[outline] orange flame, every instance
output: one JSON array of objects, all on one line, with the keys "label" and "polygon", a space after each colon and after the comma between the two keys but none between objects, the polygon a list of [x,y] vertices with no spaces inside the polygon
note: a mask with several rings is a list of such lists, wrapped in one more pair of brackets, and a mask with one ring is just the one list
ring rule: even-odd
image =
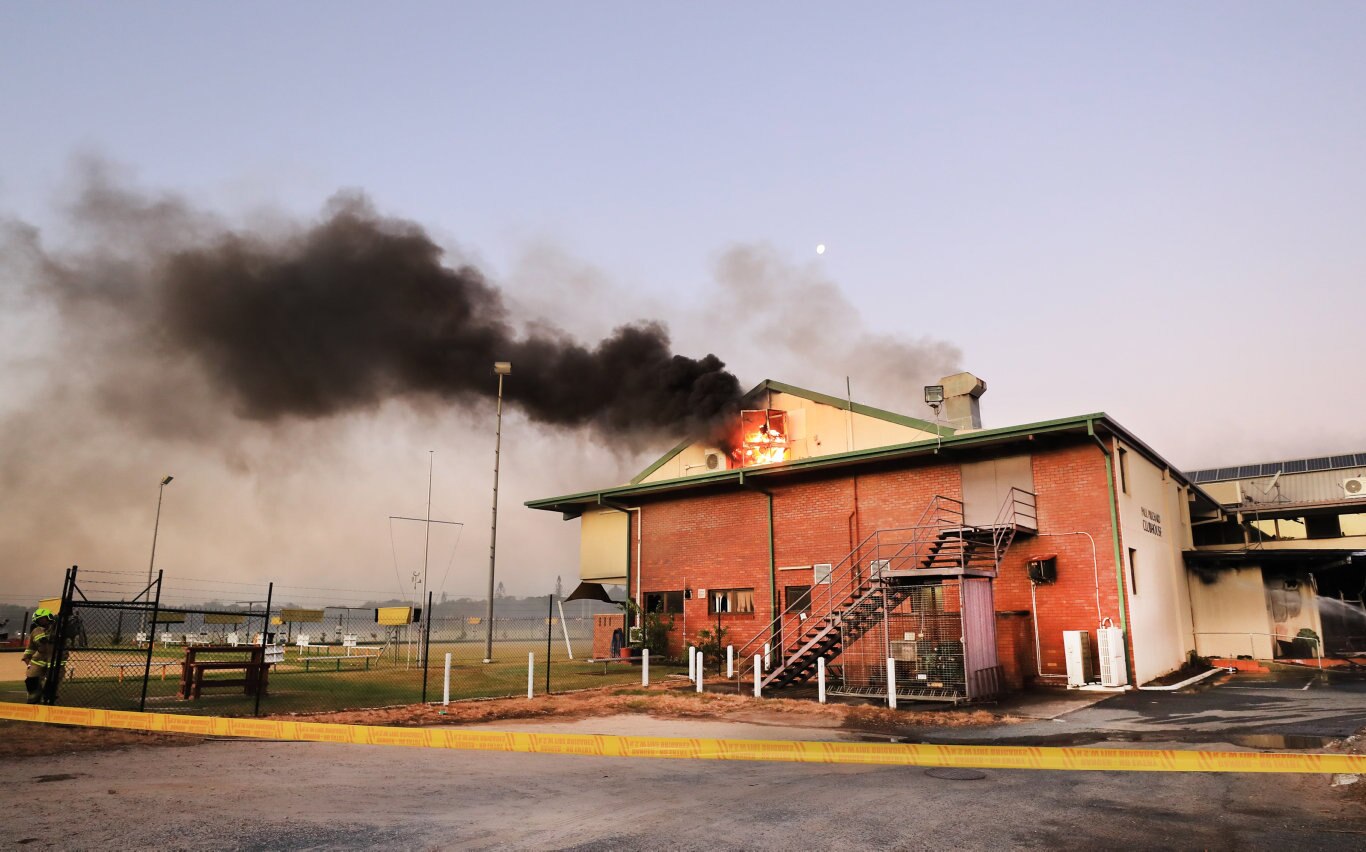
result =
[{"label": "orange flame", "polygon": [[784,412],[776,410],[748,410],[741,413],[741,448],[734,453],[742,466],[762,465],[785,461],[790,458],[790,447],[786,427],[786,417]]}]

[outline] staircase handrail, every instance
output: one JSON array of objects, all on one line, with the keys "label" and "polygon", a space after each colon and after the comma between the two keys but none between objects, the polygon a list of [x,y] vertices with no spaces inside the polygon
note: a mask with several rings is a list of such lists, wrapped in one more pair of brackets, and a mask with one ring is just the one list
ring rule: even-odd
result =
[{"label": "staircase handrail", "polygon": [[1037,494],[1017,487],[1011,487],[997,515],[992,527],[993,553],[998,566],[1004,547],[1008,545],[1022,521],[1028,521],[1028,527],[1037,531]]},{"label": "staircase handrail", "polygon": [[[882,580],[883,562],[889,570],[893,560],[918,559],[921,548],[937,537],[940,529],[962,526],[963,504],[961,500],[936,494],[929,502],[914,526],[883,529],[872,532],[856,545],[840,562],[832,565],[828,583],[813,583],[804,608],[790,603],[735,652],[740,660],[735,672],[738,678],[753,670],[753,658],[763,645],[779,634],[784,620],[797,617],[801,625],[812,619],[839,619],[845,606],[859,600],[863,587]],[[910,542],[883,542],[883,538],[906,532],[913,533]],[[787,655],[786,640],[781,647],[769,649],[781,662]],[[868,553],[873,555],[866,576],[859,569]],[[899,545],[887,560],[882,559],[882,548]],[[902,555],[907,547],[912,547],[912,557]],[[934,530],[933,534],[926,536],[918,534],[927,529]],[[807,620],[798,617],[806,612]]]}]

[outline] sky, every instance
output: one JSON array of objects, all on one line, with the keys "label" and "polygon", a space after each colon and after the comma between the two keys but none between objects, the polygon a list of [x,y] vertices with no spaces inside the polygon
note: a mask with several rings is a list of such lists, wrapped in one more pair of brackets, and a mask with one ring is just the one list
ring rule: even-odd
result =
[{"label": "sky", "polygon": [[[453,264],[473,264],[503,293],[515,322],[591,343],[636,320],[663,322],[679,353],[719,356],[747,386],[768,378],[839,394],[848,375],[855,399],[922,416],[919,385],[962,368],[988,381],[982,416],[990,427],[1105,410],[1182,469],[1366,449],[1361,317],[1366,314],[1366,92],[1366,6],[1350,3],[953,3],[825,4],[429,3],[0,3],[0,218],[55,256],[101,241],[112,250],[185,237],[142,230],[123,240],[107,220],[97,241],[76,208],[93,175],[141,199],[171,199],[230,227],[305,227],[323,220],[337,192],[364,196],[379,215],[420,225]],[[101,315],[74,314],[33,286],[34,256],[12,238],[0,246],[0,599],[19,600],[57,589],[64,565],[133,573],[147,570],[159,479],[168,472],[155,562],[197,592],[266,582],[407,594],[423,561],[422,526],[387,518],[425,513],[430,459],[433,516],[464,523],[434,529],[428,566],[434,592],[481,595],[487,580],[494,412],[485,399],[445,405],[403,395],[321,418],[245,419],[192,367],[138,359],[139,337],[106,335]],[[512,403],[504,421],[497,571],[510,594],[541,594],[577,573],[577,525],[521,507],[525,500],[622,482],[675,442],[658,435],[630,441],[531,421]],[[124,404],[162,387],[154,412]]]}]

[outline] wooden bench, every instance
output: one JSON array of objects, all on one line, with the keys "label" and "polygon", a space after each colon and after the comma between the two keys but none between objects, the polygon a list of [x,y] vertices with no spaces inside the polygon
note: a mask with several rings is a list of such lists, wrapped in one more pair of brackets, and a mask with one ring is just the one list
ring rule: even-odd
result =
[{"label": "wooden bench", "polygon": [[[257,646],[236,647],[224,645],[201,645],[187,648],[185,659],[181,664],[182,672],[179,698],[197,701],[206,685],[212,688],[242,686],[245,695],[267,694],[269,670],[272,664],[264,660],[264,648]],[[212,679],[205,682],[205,671],[224,671],[228,670],[244,671],[244,677],[240,679]],[[248,658],[241,660],[223,660],[207,661],[196,659],[202,653],[233,654],[246,654]]]}]

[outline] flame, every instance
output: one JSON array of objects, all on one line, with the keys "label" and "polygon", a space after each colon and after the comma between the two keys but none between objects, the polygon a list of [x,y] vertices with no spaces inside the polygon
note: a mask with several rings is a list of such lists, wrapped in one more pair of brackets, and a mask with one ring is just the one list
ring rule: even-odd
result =
[{"label": "flame", "polygon": [[734,452],[741,466],[761,465],[785,461],[790,458],[789,440],[786,431],[786,418],[784,412],[775,410],[742,411],[741,420],[741,447]]}]

